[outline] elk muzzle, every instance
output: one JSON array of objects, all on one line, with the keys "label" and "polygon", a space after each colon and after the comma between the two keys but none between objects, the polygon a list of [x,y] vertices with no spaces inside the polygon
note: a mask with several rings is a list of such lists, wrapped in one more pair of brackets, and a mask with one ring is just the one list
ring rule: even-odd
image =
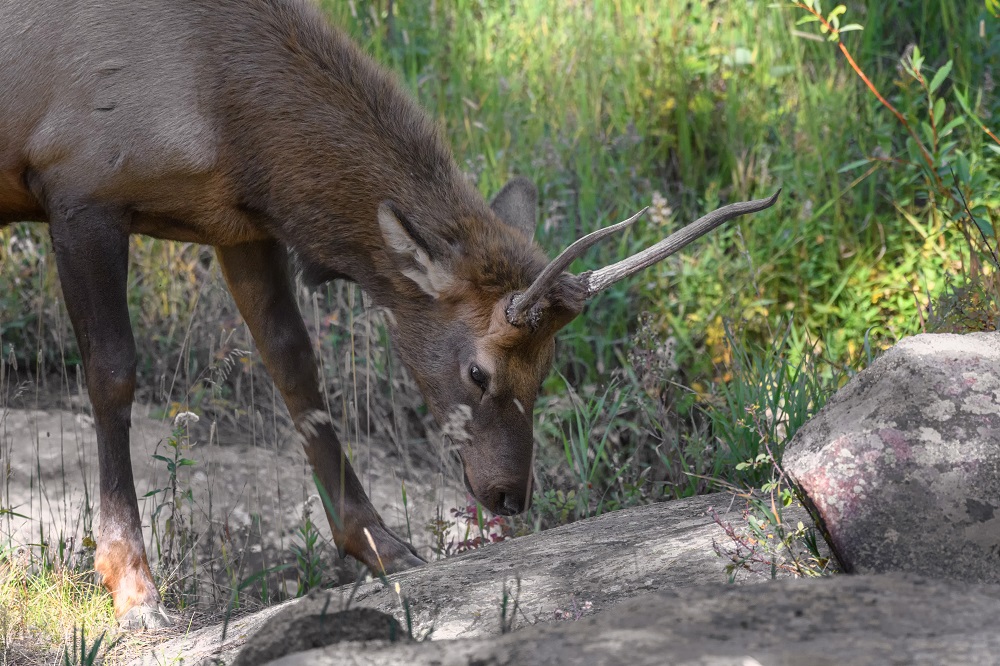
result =
[{"label": "elk muzzle", "polygon": [[526,446],[509,442],[493,447],[483,447],[474,441],[465,443],[460,450],[466,488],[486,509],[497,515],[510,516],[524,512],[530,506],[532,491],[532,473],[533,455],[532,440],[529,432]]}]

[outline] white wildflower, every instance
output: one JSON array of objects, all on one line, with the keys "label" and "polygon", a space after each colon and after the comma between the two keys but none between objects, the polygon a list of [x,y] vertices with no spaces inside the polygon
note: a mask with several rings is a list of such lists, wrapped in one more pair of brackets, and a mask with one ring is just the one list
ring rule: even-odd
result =
[{"label": "white wildflower", "polygon": [[173,422],[174,428],[185,427],[198,422],[201,419],[193,412],[184,411],[177,414],[175,417]]}]

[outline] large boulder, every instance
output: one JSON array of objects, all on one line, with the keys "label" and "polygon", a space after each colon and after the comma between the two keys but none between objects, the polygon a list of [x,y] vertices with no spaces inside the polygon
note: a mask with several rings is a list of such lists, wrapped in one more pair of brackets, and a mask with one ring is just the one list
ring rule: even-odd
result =
[{"label": "large boulder", "polygon": [[1000,582],[1000,332],[962,335],[919,335],[900,342],[840,390],[814,418],[801,428],[785,450],[784,466],[813,506],[841,565],[849,572],[905,571],[972,581]]},{"label": "large boulder", "polygon": [[458,666],[515,664],[557,666],[628,664],[632,666],[791,666],[807,664],[811,666],[882,666],[888,664],[1000,664],[1000,634],[995,627],[1000,608],[1000,586],[883,575],[776,581],[764,585],[747,587],[720,584],[660,591],[629,600],[602,613],[573,621],[535,625],[505,636],[402,644],[341,644],[284,657],[268,666]]}]

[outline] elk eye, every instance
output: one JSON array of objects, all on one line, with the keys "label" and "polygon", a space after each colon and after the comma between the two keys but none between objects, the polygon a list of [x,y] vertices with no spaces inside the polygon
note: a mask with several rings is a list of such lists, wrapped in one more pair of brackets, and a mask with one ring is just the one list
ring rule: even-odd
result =
[{"label": "elk eye", "polygon": [[469,371],[470,377],[475,384],[485,391],[488,383],[488,377],[485,371],[483,371],[478,365],[472,364]]}]

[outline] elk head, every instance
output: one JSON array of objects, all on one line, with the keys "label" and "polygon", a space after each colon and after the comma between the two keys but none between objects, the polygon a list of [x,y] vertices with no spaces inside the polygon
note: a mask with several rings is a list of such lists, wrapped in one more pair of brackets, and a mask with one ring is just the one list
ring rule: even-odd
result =
[{"label": "elk head", "polygon": [[514,179],[491,201],[488,219],[466,221],[468,233],[454,233],[443,251],[439,238],[431,242],[389,201],[379,207],[378,218],[382,236],[395,267],[423,293],[412,299],[415,310],[398,309],[389,322],[394,339],[444,434],[458,446],[467,488],[489,511],[509,516],[527,509],[531,499],[533,458],[533,407],[541,384],[552,364],[555,333],[582,312],[586,301],[609,286],[664,259],[707,232],[740,215],[760,211],[772,205],[777,197],[728,205],[705,216],[646,249],[611,266],[575,275],[565,272],[571,263],[592,245],[633,223],[646,209],[624,221],[584,236],[549,263],[531,240],[535,224],[536,190],[527,180]]}]

